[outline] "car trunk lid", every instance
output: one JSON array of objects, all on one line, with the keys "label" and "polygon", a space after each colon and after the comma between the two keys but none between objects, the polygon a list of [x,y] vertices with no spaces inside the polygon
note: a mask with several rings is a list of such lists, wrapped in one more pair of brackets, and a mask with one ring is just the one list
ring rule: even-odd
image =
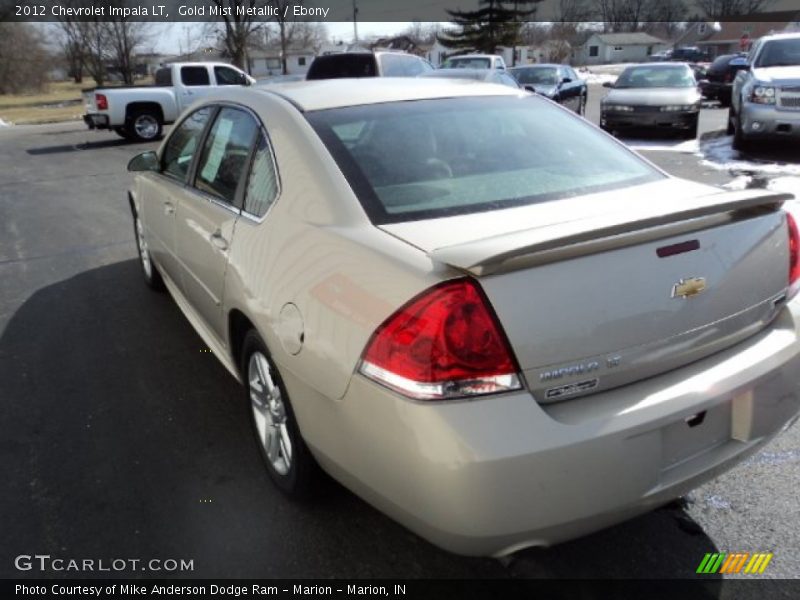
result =
[{"label": "car trunk lid", "polygon": [[[531,392],[540,402],[553,402],[608,389],[676,368],[734,344],[764,327],[780,309],[787,287],[788,247],[784,214],[776,209],[791,196],[763,191],[721,192],[712,188],[685,186],[672,180],[662,185],[661,194],[640,195],[646,186],[616,193],[623,198],[602,194],[571,201],[538,204],[505,219],[507,230],[483,237],[475,234],[479,222],[465,217],[435,220],[449,244],[439,246],[435,235],[415,234],[409,223],[382,226],[385,230],[425,250],[435,263],[444,264],[478,277],[506,332]],[[669,190],[688,192],[680,197],[663,191]],[[669,198],[665,203],[641,198]],[[631,203],[631,193],[639,199]]]}]

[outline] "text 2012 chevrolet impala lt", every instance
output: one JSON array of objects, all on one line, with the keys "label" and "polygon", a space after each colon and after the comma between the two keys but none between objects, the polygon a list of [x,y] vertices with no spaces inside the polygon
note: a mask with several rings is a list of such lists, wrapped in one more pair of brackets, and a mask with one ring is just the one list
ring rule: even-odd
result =
[{"label": "text 2012 chevrolet impala lt", "polygon": [[224,91],[187,111],[158,150],[134,157],[129,169],[138,172],[130,197],[144,278],[152,288],[165,284],[196,329],[227,369],[244,384],[256,435],[271,479],[291,496],[310,492],[317,465],[375,506],[434,543],[458,553],[500,555],[585,534],[668,502],[735,464],[794,421],[800,407],[800,302],[790,302],[800,286],[799,240],[795,221],[780,207],[789,196],[759,190],[728,192],[668,176],[589,123],[544,98],[502,86],[458,80],[338,80]]}]

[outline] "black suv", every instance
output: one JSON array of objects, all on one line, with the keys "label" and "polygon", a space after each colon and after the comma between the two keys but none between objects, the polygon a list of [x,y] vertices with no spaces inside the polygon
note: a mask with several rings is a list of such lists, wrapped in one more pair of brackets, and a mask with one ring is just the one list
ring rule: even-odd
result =
[{"label": "black suv", "polygon": [[378,51],[376,52],[348,52],[317,56],[312,63],[306,75],[306,80],[328,79],[350,77],[416,77],[422,73],[435,70],[433,66],[425,59],[411,54],[393,51]]},{"label": "black suv", "polygon": [[716,58],[706,72],[704,80],[700,82],[700,89],[704,97],[710,100],[718,100],[723,107],[730,106],[732,85],[738,71],[748,68],[745,54],[726,54]]},{"label": "black suv", "polygon": [[708,53],[695,46],[691,46],[687,47],[680,47],[674,49],[669,59],[671,61],[686,62],[690,63],[705,62],[709,61],[710,57]]}]

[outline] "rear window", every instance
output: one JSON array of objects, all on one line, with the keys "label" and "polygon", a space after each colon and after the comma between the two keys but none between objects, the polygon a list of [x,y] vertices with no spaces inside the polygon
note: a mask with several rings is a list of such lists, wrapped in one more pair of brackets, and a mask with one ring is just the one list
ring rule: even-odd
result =
[{"label": "rear window", "polygon": [[478,57],[465,58],[448,58],[442,66],[444,68],[459,68],[482,69],[487,69],[491,68],[491,62],[490,58]]},{"label": "rear window", "polygon": [[160,86],[172,86],[172,72],[171,68],[161,68],[156,71],[154,79],[155,85]]},{"label": "rear window", "polygon": [[373,77],[377,76],[376,64],[374,55],[365,53],[363,54],[343,54],[322,56],[315,58],[310,67],[306,79],[310,80],[323,79],[362,77]]},{"label": "rear window", "polygon": [[665,176],[590,124],[539,98],[528,96],[495,97],[458,98],[387,103],[310,112],[306,116],[334,157],[374,224],[382,224],[495,210],[635,185]]},{"label": "rear window", "polygon": [[629,67],[624,70],[615,83],[614,88],[669,88],[696,87],[696,82],[693,72],[688,66],[681,65],[673,66],[643,66]]},{"label": "rear window", "polygon": [[181,79],[183,84],[187,86],[206,86],[210,85],[210,80],[208,71],[206,67],[194,66],[186,66],[181,68]]}]

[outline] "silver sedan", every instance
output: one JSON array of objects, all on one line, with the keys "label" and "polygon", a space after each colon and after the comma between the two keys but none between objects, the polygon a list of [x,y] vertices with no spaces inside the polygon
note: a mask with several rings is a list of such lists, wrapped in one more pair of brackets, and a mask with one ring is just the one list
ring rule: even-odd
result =
[{"label": "silver sedan", "polygon": [[338,80],[223,91],[190,108],[157,151],[140,154],[128,167],[137,174],[129,196],[144,279],[154,289],[166,287],[213,353],[243,385],[242,399],[251,408],[254,436],[271,479],[290,496],[313,495],[321,469],[432,543],[463,554],[502,555],[583,535],[668,502],[747,457],[796,419],[800,405],[800,309],[793,299],[800,285],[797,226],[780,207],[787,196],[760,190],[729,192],[670,177],[592,125],[552,102],[509,87],[444,80]]}]

